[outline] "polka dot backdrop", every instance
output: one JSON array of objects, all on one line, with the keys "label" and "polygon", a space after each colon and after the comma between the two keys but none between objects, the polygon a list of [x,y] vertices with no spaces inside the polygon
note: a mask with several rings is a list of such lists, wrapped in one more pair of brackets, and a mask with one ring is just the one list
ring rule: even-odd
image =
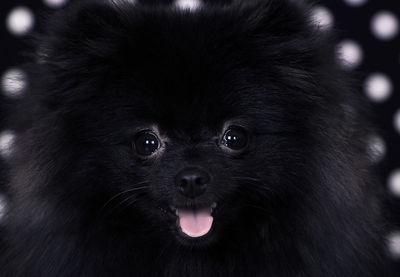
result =
[{"label": "polka dot backdrop", "polygon": [[[400,260],[400,77],[400,6],[397,0],[320,0],[313,11],[313,20],[317,28],[323,30],[335,28],[340,30],[340,41],[337,47],[337,55],[344,69],[349,71],[356,71],[361,81],[359,90],[368,100],[374,108],[377,114],[376,122],[380,132],[370,135],[368,147],[371,161],[379,165],[382,183],[391,196],[391,207],[394,219],[398,224],[387,237],[388,249],[394,259]],[[24,72],[17,65],[24,63],[24,58],[20,53],[28,47],[23,43],[25,38],[38,27],[37,20],[43,11],[49,11],[60,8],[68,4],[69,0],[1,0],[0,5],[0,17],[3,21],[0,30],[2,59],[0,61],[1,87],[0,104],[5,103],[10,106],[27,92],[26,88],[29,84]],[[10,155],[13,151],[13,145],[17,137],[16,131],[10,129],[2,122],[4,109],[0,109],[0,145],[0,168],[4,168]],[[201,6],[201,0],[177,0],[173,2],[177,7],[194,11]],[[0,193],[0,221],[7,207],[7,200],[6,195]],[[135,0],[109,0],[114,2]],[[1,185],[4,180],[0,180]]]}]

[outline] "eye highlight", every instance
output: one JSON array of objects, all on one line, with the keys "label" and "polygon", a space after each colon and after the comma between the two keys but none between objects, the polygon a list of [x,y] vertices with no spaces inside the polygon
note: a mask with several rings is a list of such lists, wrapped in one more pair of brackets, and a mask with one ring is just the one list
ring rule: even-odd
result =
[{"label": "eye highlight", "polygon": [[159,139],[157,135],[150,131],[142,131],[135,136],[134,143],[134,147],[137,153],[138,154],[142,156],[150,156],[154,153],[160,149],[161,144]]},{"label": "eye highlight", "polygon": [[233,150],[238,151],[242,150],[247,147],[248,141],[248,136],[246,131],[244,128],[237,126],[230,126],[225,132],[222,139],[221,144]]}]

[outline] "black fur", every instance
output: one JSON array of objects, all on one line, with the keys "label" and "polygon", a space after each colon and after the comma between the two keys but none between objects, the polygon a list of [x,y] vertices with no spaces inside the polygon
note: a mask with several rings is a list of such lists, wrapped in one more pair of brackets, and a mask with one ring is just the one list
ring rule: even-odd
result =
[{"label": "black fur", "polygon": [[[157,5],[82,1],[59,13],[46,23],[45,31],[37,36],[39,49],[35,62],[28,66],[31,88],[22,104],[25,116],[11,164],[10,205],[4,228],[1,271],[4,276],[250,276],[346,276],[390,276],[383,240],[385,225],[380,212],[381,192],[372,174],[365,150],[368,125],[363,116],[364,106],[346,73],[342,72],[335,58],[335,40],[330,33],[317,28],[310,22],[309,5],[287,0],[209,2],[196,11],[182,11],[165,2]],[[202,205],[218,202],[212,232],[203,238],[190,240],[179,234],[174,220],[168,213],[168,205]],[[181,197],[173,179],[181,169],[189,166],[198,166],[209,172],[213,180],[205,194],[193,202]],[[139,159],[131,145],[136,132],[144,128],[157,128],[165,142],[163,150],[151,159]],[[219,146],[219,138],[227,123],[244,126],[249,132],[249,148],[237,156]]]}]

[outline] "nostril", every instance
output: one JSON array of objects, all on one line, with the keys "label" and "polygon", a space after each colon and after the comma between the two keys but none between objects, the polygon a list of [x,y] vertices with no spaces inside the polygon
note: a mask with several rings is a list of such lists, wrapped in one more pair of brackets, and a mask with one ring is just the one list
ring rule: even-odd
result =
[{"label": "nostril", "polygon": [[187,187],[188,185],[188,180],[184,178],[183,179],[182,177],[180,186],[183,188]]},{"label": "nostril", "polygon": [[204,185],[204,183],[203,178],[199,177],[195,178],[195,185],[199,186]]}]

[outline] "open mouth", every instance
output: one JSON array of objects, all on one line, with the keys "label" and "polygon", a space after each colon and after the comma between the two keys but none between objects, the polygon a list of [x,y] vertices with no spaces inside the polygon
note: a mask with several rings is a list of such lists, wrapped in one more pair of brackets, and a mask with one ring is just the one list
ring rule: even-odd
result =
[{"label": "open mouth", "polygon": [[177,208],[173,206],[170,206],[171,212],[176,215],[177,219],[177,226],[181,232],[188,237],[193,238],[199,238],[204,236],[210,232],[212,228],[214,219],[214,212],[218,204],[214,203],[209,206],[205,207],[191,208]]}]

